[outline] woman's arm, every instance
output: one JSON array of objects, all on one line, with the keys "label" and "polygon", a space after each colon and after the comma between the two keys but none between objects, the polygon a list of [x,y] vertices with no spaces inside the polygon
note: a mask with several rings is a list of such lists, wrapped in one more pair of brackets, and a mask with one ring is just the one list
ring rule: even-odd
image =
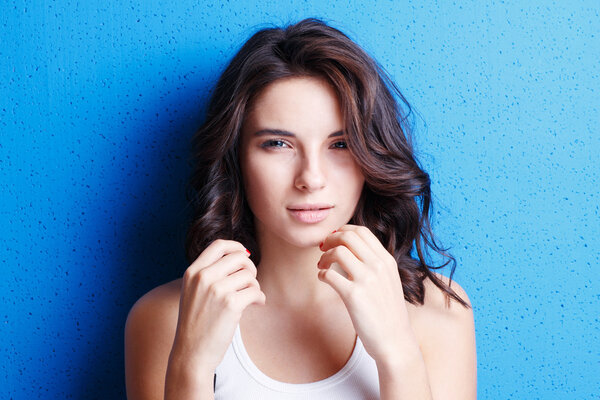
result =
[{"label": "woman's arm", "polygon": [[[465,399],[469,400],[477,398],[477,368],[475,334],[473,312],[472,308],[466,308],[454,301],[448,304],[447,299],[443,292],[429,280],[425,280],[425,287],[426,293],[424,305],[420,306],[407,305],[413,329],[418,338],[421,351],[426,367],[432,393],[434,399]],[[452,282],[452,289],[464,300],[470,305],[469,299],[466,293],[456,282]],[[447,284],[448,278],[438,275]]]},{"label": "woman's arm", "polygon": [[[390,357],[387,361],[378,363],[381,398],[453,400],[474,400],[477,396],[477,384],[475,336],[472,308],[466,308],[454,301],[448,304],[445,296],[431,281],[427,281],[425,305],[419,306],[407,305],[412,327],[418,342],[411,348],[406,349],[403,354]],[[454,281],[452,287],[461,298],[470,304],[466,293]],[[440,279],[448,280],[440,275]]]},{"label": "woman's arm", "polygon": [[129,313],[125,328],[125,364],[127,399],[132,400],[156,400],[164,398],[164,386],[167,366],[175,334],[177,319],[181,280],[177,280],[161,286],[154,289],[137,301]]},{"label": "woman's arm", "polygon": [[145,295],[132,307],[127,319],[125,331],[125,364],[127,396],[128,400],[160,400],[172,398],[183,399],[213,399],[213,375],[211,371],[203,372],[192,369],[185,358],[174,357],[172,353],[178,319],[182,280],[180,279],[156,288]]},{"label": "woman's arm", "polygon": [[213,377],[215,369],[221,361],[232,339],[236,327],[245,308],[251,304],[264,304],[265,297],[256,280],[256,268],[249,258],[249,254],[239,242],[216,240],[189,266],[177,287],[160,288],[149,293],[136,303],[129,315],[126,328],[125,352],[127,393],[130,400],[170,399],[213,399]]},{"label": "woman's arm", "polygon": [[[450,307],[446,307],[446,299],[442,292],[429,281],[426,285],[426,297],[424,306],[412,306],[405,302],[402,287],[395,260],[367,228],[350,225],[346,225],[328,236],[321,247],[324,252],[319,263],[319,278],[337,291],[347,307],[355,328],[367,351],[377,363],[380,382],[381,399],[469,399],[475,397],[474,335],[471,311],[454,302]],[[334,262],[344,270],[347,277],[330,268]]]}]

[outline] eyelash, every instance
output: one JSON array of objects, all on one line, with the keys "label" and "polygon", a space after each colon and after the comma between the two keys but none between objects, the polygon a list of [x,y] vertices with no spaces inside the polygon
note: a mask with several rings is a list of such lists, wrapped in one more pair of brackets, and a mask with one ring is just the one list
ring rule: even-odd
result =
[{"label": "eyelash", "polygon": [[[332,146],[336,149],[348,149],[348,145],[346,141],[338,141],[332,144]],[[338,147],[341,143],[342,147]]]},{"label": "eyelash", "polygon": [[265,148],[274,147],[280,148],[284,146],[281,145],[285,145],[289,147],[289,144],[282,140],[278,139],[272,139],[268,140],[261,145],[261,147]]},{"label": "eyelash", "polygon": [[[290,146],[286,141],[278,139],[272,139],[265,141],[261,146],[261,147],[266,148],[283,148],[285,144],[285,146],[290,147]],[[335,149],[343,150],[348,148],[348,145],[346,141],[341,140],[335,142],[330,146]]]}]

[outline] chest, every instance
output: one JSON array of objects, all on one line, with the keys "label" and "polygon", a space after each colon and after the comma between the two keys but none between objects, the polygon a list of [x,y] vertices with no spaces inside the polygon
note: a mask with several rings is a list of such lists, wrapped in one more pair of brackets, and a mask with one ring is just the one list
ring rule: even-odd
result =
[{"label": "chest", "polygon": [[352,323],[345,309],[333,309],[319,312],[290,313],[279,310],[248,310],[240,322],[240,332],[243,345],[252,363],[265,375],[279,382],[294,383],[304,383],[320,381],[333,375],[343,368],[352,354],[355,346],[356,336]]}]

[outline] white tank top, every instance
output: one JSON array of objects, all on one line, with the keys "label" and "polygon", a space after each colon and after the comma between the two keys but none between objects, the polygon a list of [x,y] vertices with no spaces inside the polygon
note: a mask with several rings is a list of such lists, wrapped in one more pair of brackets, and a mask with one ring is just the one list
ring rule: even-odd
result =
[{"label": "white tank top", "polygon": [[375,361],[367,354],[358,336],[352,353],[346,364],[335,374],[321,381],[299,384],[284,383],[273,379],[262,373],[250,358],[244,346],[238,324],[231,344],[227,350],[223,360],[216,369],[215,388],[215,400],[298,400],[302,399],[319,400],[350,400],[355,399],[366,400],[379,399],[379,386],[377,369]]}]

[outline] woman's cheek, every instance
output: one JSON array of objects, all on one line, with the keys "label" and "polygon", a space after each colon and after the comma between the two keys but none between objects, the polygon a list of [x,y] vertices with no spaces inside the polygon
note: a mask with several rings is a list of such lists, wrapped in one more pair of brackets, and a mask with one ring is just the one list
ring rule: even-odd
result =
[{"label": "woman's cheek", "polygon": [[275,199],[278,187],[282,183],[281,172],[281,167],[268,158],[264,157],[257,157],[254,159],[248,160],[246,173],[245,176],[247,201],[254,213],[260,214],[261,210],[270,208],[270,202]]},{"label": "woman's cheek", "polygon": [[359,167],[351,156],[347,156],[339,160],[338,161],[335,166],[333,166],[331,171],[332,175],[335,179],[334,182],[343,182],[346,184],[353,184],[362,188],[365,179]]}]

